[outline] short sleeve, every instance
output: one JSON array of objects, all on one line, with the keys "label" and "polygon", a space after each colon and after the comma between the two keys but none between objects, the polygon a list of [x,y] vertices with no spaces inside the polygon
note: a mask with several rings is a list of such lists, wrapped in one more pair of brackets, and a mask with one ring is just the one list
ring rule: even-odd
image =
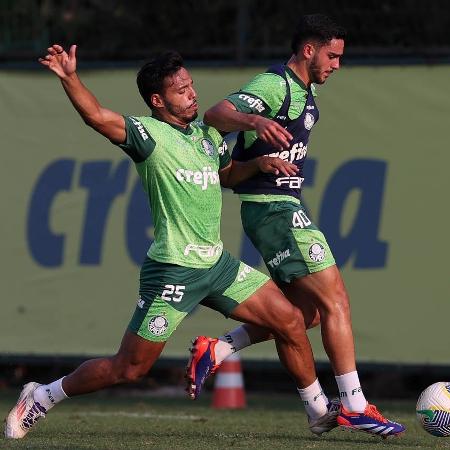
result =
[{"label": "short sleeve", "polygon": [[286,81],[279,75],[271,73],[263,73],[258,75],[248,83],[242,87],[240,91],[229,95],[226,99],[232,103],[239,112],[257,114],[272,119],[282,106],[286,93]]},{"label": "short sleeve", "polygon": [[126,142],[118,146],[136,163],[146,160],[153,151],[156,144],[149,132],[138,118],[131,116],[124,116],[126,132]]}]

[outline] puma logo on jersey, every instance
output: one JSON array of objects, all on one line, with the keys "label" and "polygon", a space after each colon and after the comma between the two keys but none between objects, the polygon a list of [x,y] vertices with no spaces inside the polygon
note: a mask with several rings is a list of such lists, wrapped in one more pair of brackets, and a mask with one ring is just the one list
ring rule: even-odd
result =
[{"label": "puma logo on jersey", "polygon": [[141,122],[140,122],[132,117],[129,118],[136,127],[141,136],[144,141],[148,139],[148,136],[144,127]]}]

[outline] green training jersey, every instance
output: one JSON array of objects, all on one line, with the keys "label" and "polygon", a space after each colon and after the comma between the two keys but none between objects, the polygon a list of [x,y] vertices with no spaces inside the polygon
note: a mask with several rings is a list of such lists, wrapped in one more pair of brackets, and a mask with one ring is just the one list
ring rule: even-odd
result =
[{"label": "green training jersey", "polygon": [[[273,119],[281,107],[286,96],[286,81],[279,75],[267,72],[259,74],[248,83],[241,88],[239,92],[230,94],[226,99],[232,103],[239,112],[261,115]],[[290,68],[286,66],[286,77],[289,84],[291,96],[291,101],[288,113],[290,119],[293,120],[297,118],[301,115],[306,104],[308,93],[305,85]],[[250,147],[257,138],[256,130],[244,131],[245,148]],[[312,84],[311,88],[314,96],[316,91]]]},{"label": "green training jersey", "polygon": [[223,139],[217,130],[200,122],[192,122],[186,129],[149,117],[131,117],[125,117],[127,138],[125,143],[120,146],[133,160],[148,198],[153,218],[154,228],[154,240],[147,253],[149,257],[157,261],[195,268],[208,268],[215,264],[221,255],[223,246],[220,237],[220,228],[222,197],[218,171],[229,165],[231,159]]}]

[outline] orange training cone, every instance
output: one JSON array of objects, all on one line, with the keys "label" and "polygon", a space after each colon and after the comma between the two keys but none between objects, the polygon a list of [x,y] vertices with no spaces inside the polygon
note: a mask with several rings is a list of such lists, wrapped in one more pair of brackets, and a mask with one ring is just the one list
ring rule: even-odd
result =
[{"label": "orange training cone", "polygon": [[212,403],[212,407],[220,409],[237,409],[246,407],[246,403],[242,371],[240,359],[238,354],[234,353],[224,360],[218,370],[215,377],[214,388]]}]

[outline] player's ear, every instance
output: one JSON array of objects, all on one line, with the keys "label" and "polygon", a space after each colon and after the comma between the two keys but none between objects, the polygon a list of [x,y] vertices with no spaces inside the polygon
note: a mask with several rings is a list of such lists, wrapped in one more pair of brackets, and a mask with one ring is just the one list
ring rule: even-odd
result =
[{"label": "player's ear", "polygon": [[156,93],[154,93],[153,95],[152,93],[150,100],[152,105],[156,108],[162,108],[165,106],[163,98],[160,94]]},{"label": "player's ear", "polygon": [[312,43],[308,42],[304,44],[303,49],[303,55],[305,59],[311,59],[314,55],[315,51],[315,47]]}]

